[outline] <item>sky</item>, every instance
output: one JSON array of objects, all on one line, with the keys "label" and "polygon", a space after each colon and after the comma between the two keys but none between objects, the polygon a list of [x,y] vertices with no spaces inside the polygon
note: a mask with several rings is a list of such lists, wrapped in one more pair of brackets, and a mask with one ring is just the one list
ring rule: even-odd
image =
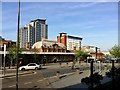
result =
[{"label": "sky", "polygon": [[[48,24],[48,38],[51,40],[57,40],[57,34],[58,36],[60,32],[64,32],[70,35],[78,36],[83,38],[82,42],[82,46],[90,45],[99,47],[102,51],[107,51],[111,48],[116,44],[118,44],[118,3],[116,2],[21,2],[21,8],[20,27],[22,27],[26,24],[35,19],[46,19],[46,23]],[[6,39],[16,41],[17,27],[17,19],[18,7],[18,3],[16,2],[2,2],[2,37]]]}]

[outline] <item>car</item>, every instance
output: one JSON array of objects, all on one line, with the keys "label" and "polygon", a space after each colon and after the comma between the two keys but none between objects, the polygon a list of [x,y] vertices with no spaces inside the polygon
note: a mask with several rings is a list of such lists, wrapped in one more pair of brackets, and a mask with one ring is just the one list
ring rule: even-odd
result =
[{"label": "car", "polygon": [[30,63],[24,66],[20,66],[19,69],[20,70],[36,70],[41,69],[41,65],[39,65],[35,63]]},{"label": "car", "polygon": [[91,61],[95,62],[95,60],[91,58],[87,59],[83,62],[87,62],[90,63]]},{"label": "car", "polygon": [[102,62],[106,63],[110,63],[113,62],[109,59],[106,59]]}]

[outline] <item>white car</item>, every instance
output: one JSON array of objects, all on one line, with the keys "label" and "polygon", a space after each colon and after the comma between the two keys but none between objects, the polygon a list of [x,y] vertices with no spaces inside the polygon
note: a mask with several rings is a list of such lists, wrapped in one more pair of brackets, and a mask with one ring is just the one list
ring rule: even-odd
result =
[{"label": "white car", "polygon": [[19,67],[19,70],[32,70],[30,69],[34,70],[37,70],[41,68],[41,65],[39,65],[35,63],[30,63],[25,66],[23,66]]}]

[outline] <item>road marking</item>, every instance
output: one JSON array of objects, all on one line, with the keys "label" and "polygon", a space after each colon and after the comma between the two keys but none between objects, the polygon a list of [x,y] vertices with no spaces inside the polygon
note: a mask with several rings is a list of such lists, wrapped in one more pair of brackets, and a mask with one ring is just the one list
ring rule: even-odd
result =
[{"label": "road marking", "polygon": [[36,74],[36,72],[33,73],[24,75],[19,75],[22,76],[26,76]]},{"label": "road marking", "polygon": [[23,84],[29,84],[33,82],[27,82]]},{"label": "road marking", "polygon": [[11,87],[15,87],[17,85],[10,85],[12,86],[8,86]]},{"label": "road marking", "polygon": [[41,80],[36,81],[39,82],[40,82],[44,80],[45,79],[41,79]]},{"label": "road marking", "polygon": [[[31,75],[36,74],[36,72],[32,73],[23,75],[19,75],[18,77]],[[6,77],[2,79],[9,78],[15,78],[17,76],[9,76],[11,77]]]}]

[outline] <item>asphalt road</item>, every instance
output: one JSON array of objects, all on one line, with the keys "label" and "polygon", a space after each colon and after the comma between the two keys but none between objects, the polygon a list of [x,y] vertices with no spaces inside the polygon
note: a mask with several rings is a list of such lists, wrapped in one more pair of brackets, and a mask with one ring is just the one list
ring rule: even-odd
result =
[{"label": "asphalt road", "polygon": [[[19,88],[29,88],[33,90],[36,88],[46,88],[46,87],[49,83],[50,82],[46,79],[49,77],[57,76],[56,75],[57,70],[58,72],[59,70],[60,74],[64,74],[71,73],[76,71],[76,69],[73,69],[72,71],[71,67],[66,65],[67,66],[60,66],[52,68],[44,68],[44,67],[40,70],[35,71],[34,69],[34,71],[37,73],[33,73],[19,76]],[[16,88],[16,77],[14,76],[15,77],[10,77],[2,79],[2,88],[8,88],[6,89],[11,88]],[[78,68],[81,70],[79,71],[89,70],[90,68],[90,66],[88,65],[80,65],[80,69],[78,66],[74,68]],[[97,67],[99,66],[95,65],[96,68],[99,68]],[[18,71],[21,72],[25,72],[23,71]],[[14,72],[16,71],[12,71],[10,72]]]},{"label": "asphalt road", "polygon": [[[48,81],[44,80],[41,79],[45,78],[42,76],[42,73],[41,75],[39,71],[39,74],[37,73],[30,74],[24,75],[19,76],[19,82],[18,86],[21,88],[37,88],[35,87],[39,88],[37,87],[41,88],[44,88],[46,86],[47,82]],[[2,79],[2,88],[15,88],[16,86],[16,77],[10,77]],[[43,80],[41,81],[39,80]]]},{"label": "asphalt road", "polygon": [[[72,71],[71,67],[66,66],[64,67],[50,68],[51,69],[47,68],[44,68],[40,70],[35,71],[36,73],[24,75],[19,76],[19,87],[22,88],[45,88],[46,86],[47,85],[48,85],[47,77],[51,77],[56,76],[56,72],[58,71],[61,73],[59,74],[64,74],[74,72],[77,70],[73,69]],[[2,79],[2,88],[15,88],[16,86],[16,77],[10,77]],[[75,68],[77,68],[76,66]],[[88,67],[87,69],[89,69]],[[21,70],[20,72],[22,72]]]}]

